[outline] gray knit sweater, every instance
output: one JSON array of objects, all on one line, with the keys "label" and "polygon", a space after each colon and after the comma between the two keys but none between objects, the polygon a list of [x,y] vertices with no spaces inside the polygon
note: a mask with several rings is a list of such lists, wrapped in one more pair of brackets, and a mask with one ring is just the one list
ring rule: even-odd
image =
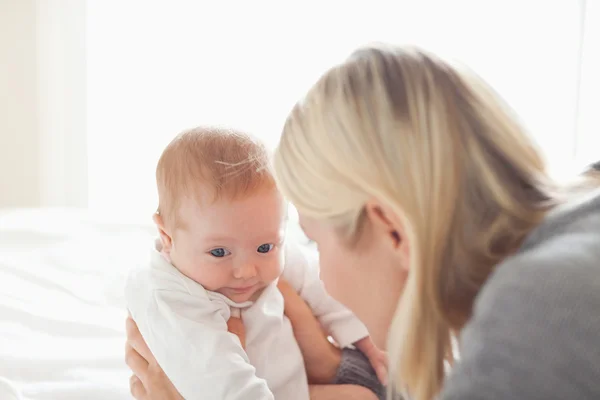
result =
[{"label": "gray knit sweater", "polygon": [[472,318],[461,334],[461,357],[445,384],[439,400],[527,399],[564,400],[600,399],[600,191],[582,200],[555,210],[527,239],[519,252],[499,265],[478,296]]}]

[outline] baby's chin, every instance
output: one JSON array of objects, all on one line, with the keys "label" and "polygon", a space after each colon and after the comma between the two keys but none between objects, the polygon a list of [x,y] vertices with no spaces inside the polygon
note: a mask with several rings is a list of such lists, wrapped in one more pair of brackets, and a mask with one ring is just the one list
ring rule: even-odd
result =
[{"label": "baby's chin", "polygon": [[224,295],[231,300],[236,303],[243,303],[249,301],[253,302],[257,300],[263,292],[266,286],[264,285],[258,285],[253,290],[246,293],[236,293],[230,289],[226,288],[219,290],[220,293]]}]

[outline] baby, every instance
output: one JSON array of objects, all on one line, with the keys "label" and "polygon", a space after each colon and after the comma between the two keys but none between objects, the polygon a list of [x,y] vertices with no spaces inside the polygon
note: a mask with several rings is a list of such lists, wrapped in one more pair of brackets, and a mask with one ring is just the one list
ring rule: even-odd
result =
[{"label": "baby", "polygon": [[[218,128],[197,128],[178,135],[164,150],[157,167],[159,207],[154,217],[160,235],[152,252],[150,265],[131,271],[126,287],[126,298],[129,310],[153,354],[182,396],[187,399],[258,399],[309,400],[309,387],[302,356],[289,321],[284,315],[283,297],[277,287],[277,281],[282,276],[308,304],[325,329],[341,347],[353,345],[365,354],[382,380],[386,372],[386,355],[374,346],[364,325],[350,312],[328,295],[319,278],[317,266],[309,264],[300,250],[285,240],[286,204],[277,189],[269,165],[269,156],[264,146],[244,133]],[[245,349],[238,337],[228,331],[227,322],[231,316],[241,317],[246,330]],[[333,391],[328,398],[336,398]]]}]

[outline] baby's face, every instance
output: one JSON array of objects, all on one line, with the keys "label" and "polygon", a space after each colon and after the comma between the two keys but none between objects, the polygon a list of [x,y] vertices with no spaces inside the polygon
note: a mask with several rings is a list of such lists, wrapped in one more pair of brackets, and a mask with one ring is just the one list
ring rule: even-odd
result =
[{"label": "baby's face", "polygon": [[232,201],[222,200],[208,206],[199,204],[191,200],[183,203],[180,212],[180,219],[186,223],[186,228],[177,230],[174,235],[170,257],[173,264],[184,274],[202,285],[205,289],[221,293],[237,303],[256,299],[265,287],[280,276],[283,266],[283,247],[285,224],[285,204],[280,194],[274,189],[260,192],[244,199]]}]

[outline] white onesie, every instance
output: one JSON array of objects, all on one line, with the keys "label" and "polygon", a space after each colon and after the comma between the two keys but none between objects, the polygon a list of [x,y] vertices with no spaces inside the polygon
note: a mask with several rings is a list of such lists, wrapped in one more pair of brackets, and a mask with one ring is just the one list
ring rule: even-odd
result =
[{"label": "white onesie", "polygon": [[[208,291],[173,267],[157,250],[153,249],[149,266],[133,270],[128,279],[125,292],[128,308],[148,346],[168,377],[185,399],[244,400],[309,400],[307,378],[301,353],[293,334],[291,325],[283,311],[283,298],[274,282],[266,288],[256,302],[237,304],[219,293]],[[327,294],[319,277],[317,262],[311,265],[298,247],[288,244],[285,248],[285,266],[282,276],[293,286],[312,309],[314,314],[341,347],[345,347],[367,336],[367,329],[351,312]],[[228,332],[226,323],[230,316],[232,307],[241,309],[241,315],[246,331],[246,352],[242,347],[238,337]]]}]

